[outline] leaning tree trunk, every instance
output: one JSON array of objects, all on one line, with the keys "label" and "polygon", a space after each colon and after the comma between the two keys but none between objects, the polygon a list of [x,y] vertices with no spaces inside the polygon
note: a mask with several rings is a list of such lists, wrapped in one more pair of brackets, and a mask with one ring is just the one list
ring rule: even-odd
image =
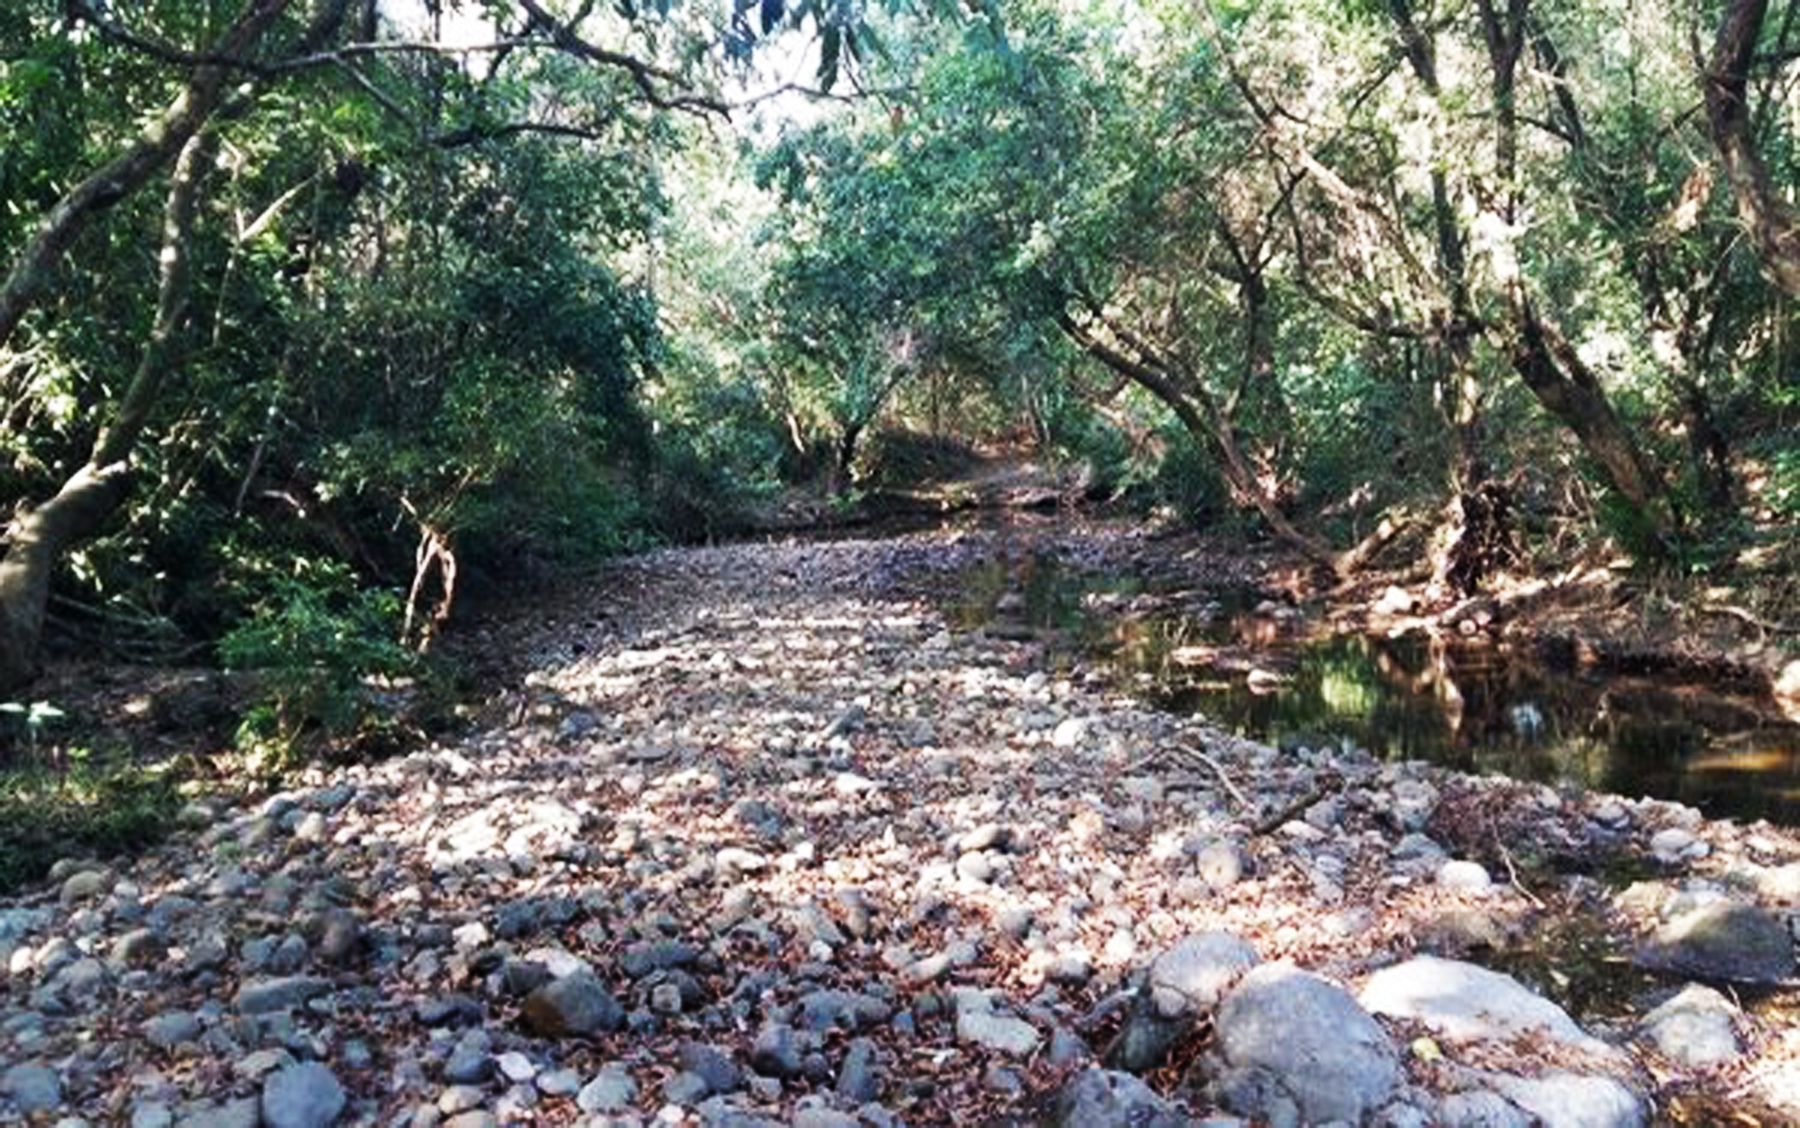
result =
[{"label": "leaning tree trunk", "polygon": [[17,517],[10,530],[5,556],[0,559],[0,692],[19,686],[34,674],[53,574],[67,549],[95,534],[124,498],[131,452],[144,428],[166,376],[179,362],[180,334],[187,320],[192,235],[202,182],[216,152],[212,133],[202,132],[189,138],[176,162],[165,207],[156,316],[135,373],[111,422],[101,431],[88,458],[51,499]]},{"label": "leaning tree trunk", "polygon": [[1515,370],[1542,406],[1575,434],[1588,456],[1596,463],[1617,495],[1638,515],[1651,535],[1653,551],[1663,551],[1674,528],[1674,515],[1664,485],[1636,441],[1615,412],[1594,374],[1553,324],[1543,319],[1515,286],[1512,324],[1508,326],[1506,345]]},{"label": "leaning tree trunk", "polygon": [[[1663,553],[1674,527],[1674,513],[1662,481],[1612,407],[1597,378],[1555,323],[1533,306],[1515,246],[1495,254],[1495,267],[1503,286],[1510,318],[1500,332],[1513,367],[1543,408],[1573,432],[1619,496],[1643,522],[1653,553]],[[1521,194],[1517,173],[1518,145],[1517,74],[1529,33],[1530,0],[1476,0],[1489,60],[1495,130],[1494,139],[1500,217],[1510,229],[1516,220]]]},{"label": "leaning tree trunk", "polygon": [[1731,0],[1702,80],[1707,118],[1741,220],[1771,282],[1790,295],[1800,295],[1800,216],[1778,193],[1755,145],[1753,124],[1748,102],[1748,79],[1768,5],[1767,0]]},{"label": "leaning tree trunk", "polygon": [[1193,381],[1176,381],[1164,368],[1131,357],[1098,339],[1066,313],[1058,316],[1058,325],[1075,344],[1100,363],[1145,390],[1171,410],[1184,429],[1201,447],[1212,453],[1237,502],[1250,505],[1265,520],[1278,539],[1296,549],[1311,562],[1336,571],[1339,558],[1327,544],[1302,532],[1281,510],[1275,498],[1264,489],[1241,452],[1232,423],[1205,393],[1190,395],[1183,386]]}]

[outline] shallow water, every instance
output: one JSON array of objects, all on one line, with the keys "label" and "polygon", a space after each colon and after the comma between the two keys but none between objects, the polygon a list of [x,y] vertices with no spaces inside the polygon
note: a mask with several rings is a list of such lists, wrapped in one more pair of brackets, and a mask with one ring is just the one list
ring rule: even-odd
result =
[{"label": "shallow water", "polygon": [[1800,727],[1783,720],[1771,701],[1747,687],[1669,678],[1607,675],[1560,660],[1560,655],[1412,635],[1395,638],[1309,635],[1305,618],[1242,590],[1183,593],[1180,612],[1167,612],[1135,582],[1074,575],[1043,556],[987,565],[967,576],[954,614],[964,626],[1052,635],[1066,657],[1101,658],[1143,696],[1169,709],[1205,715],[1229,730],[1283,745],[1352,742],[1387,760],[1420,759],[1466,770],[1689,803],[1710,816],[1800,825]]}]

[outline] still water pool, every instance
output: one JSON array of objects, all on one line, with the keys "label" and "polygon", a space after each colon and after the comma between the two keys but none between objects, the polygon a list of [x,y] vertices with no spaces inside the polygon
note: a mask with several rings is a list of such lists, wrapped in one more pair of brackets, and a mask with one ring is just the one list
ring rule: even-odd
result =
[{"label": "still water pool", "polygon": [[1071,573],[1046,557],[984,567],[965,577],[954,611],[963,624],[1047,636],[1064,660],[1100,660],[1143,697],[1165,708],[1204,715],[1225,728],[1279,745],[1350,741],[1387,760],[1422,759],[1465,770],[1690,803],[1711,816],[1800,825],[1800,733],[1756,687],[1670,678],[1610,675],[1577,664],[1554,650],[1481,645],[1414,634],[1389,639],[1353,634],[1319,636],[1298,618],[1243,590],[1185,593],[1172,614],[1133,583]]}]

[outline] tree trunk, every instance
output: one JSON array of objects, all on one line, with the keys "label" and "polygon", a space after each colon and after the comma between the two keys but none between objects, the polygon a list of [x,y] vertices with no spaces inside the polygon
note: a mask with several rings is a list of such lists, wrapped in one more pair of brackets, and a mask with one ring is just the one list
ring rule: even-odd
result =
[{"label": "tree trunk", "polygon": [[1618,418],[1594,375],[1554,325],[1542,319],[1515,285],[1512,323],[1505,343],[1516,372],[1546,411],[1570,428],[1616,492],[1643,521],[1657,551],[1664,550],[1675,523],[1663,483],[1653,470],[1633,437]]},{"label": "tree trunk", "polygon": [[[1492,481],[1482,416],[1483,391],[1469,331],[1459,328],[1477,323],[1468,280],[1466,237],[1443,168],[1433,166],[1430,175],[1437,276],[1448,324],[1433,345],[1438,367],[1437,383],[1440,411],[1456,445],[1446,484],[1450,492],[1433,567],[1434,580],[1464,594],[1473,593],[1511,550],[1509,501],[1504,487]],[[1510,68],[1494,79],[1496,116],[1500,123],[1495,160],[1503,181],[1510,185],[1516,160],[1516,106],[1511,83],[1518,53],[1507,45],[1500,14],[1486,3],[1480,6],[1484,32],[1497,65]],[[1408,0],[1390,0],[1390,13],[1397,26],[1403,50],[1416,77],[1434,101],[1441,99],[1433,31],[1415,18]]]},{"label": "tree trunk", "polygon": [[179,339],[187,321],[192,234],[202,183],[215,151],[213,134],[202,132],[188,138],[176,163],[165,208],[156,316],[138,366],[111,422],[101,431],[86,463],[74,473],[50,500],[18,517],[10,530],[5,556],[0,559],[0,693],[17,687],[34,674],[52,578],[65,551],[96,533],[126,495],[130,456],[169,371],[179,363]]},{"label": "tree trunk", "polygon": [[1058,318],[1059,327],[1086,353],[1151,394],[1171,410],[1188,434],[1204,448],[1212,451],[1225,478],[1240,504],[1249,504],[1266,521],[1277,538],[1295,548],[1312,562],[1336,570],[1338,558],[1328,545],[1300,531],[1281,510],[1273,497],[1263,488],[1240,451],[1234,429],[1209,396],[1198,390],[1191,395],[1163,370],[1151,364],[1134,359],[1098,339],[1065,313]]},{"label": "tree trunk", "polygon": [[[1495,267],[1503,282],[1510,318],[1503,334],[1512,365],[1542,406],[1573,431],[1619,495],[1643,521],[1654,552],[1664,551],[1675,521],[1663,484],[1614,411],[1597,379],[1559,329],[1534,308],[1514,247],[1496,255]],[[1516,76],[1528,33],[1531,0],[1476,0],[1490,63],[1495,122],[1495,157],[1500,186],[1501,217],[1510,229],[1519,207]]]},{"label": "tree trunk", "polygon": [[1800,296],[1800,218],[1776,190],[1755,145],[1748,95],[1748,78],[1768,4],[1766,0],[1730,0],[1703,78],[1706,115],[1740,218],[1771,282],[1788,294]]},{"label": "tree trunk", "polygon": [[1733,485],[1728,441],[1715,420],[1705,388],[1690,371],[1678,378],[1682,419],[1702,502],[1712,514],[1728,513],[1733,505]]},{"label": "tree trunk", "polygon": [[854,463],[860,439],[865,428],[864,421],[853,421],[845,426],[840,436],[834,456],[831,493],[835,495],[845,493],[852,484]]}]

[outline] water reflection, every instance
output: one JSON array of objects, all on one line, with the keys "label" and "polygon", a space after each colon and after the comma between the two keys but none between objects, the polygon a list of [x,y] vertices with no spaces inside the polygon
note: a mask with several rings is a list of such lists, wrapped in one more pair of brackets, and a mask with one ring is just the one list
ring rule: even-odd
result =
[{"label": "water reflection", "polygon": [[967,577],[955,615],[963,626],[1052,637],[1066,658],[1102,654],[1147,697],[1172,710],[1204,714],[1226,728],[1283,745],[1352,741],[1386,759],[1422,759],[1466,770],[1683,801],[1712,815],[1800,824],[1800,730],[1747,688],[1650,677],[1605,676],[1575,665],[1557,651],[1527,652],[1419,634],[1390,639],[1350,635],[1308,638],[1303,617],[1250,591],[1148,593],[1143,583],[1072,575],[1045,557],[994,561]]},{"label": "water reflection", "polygon": [[[1221,667],[1187,669],[1169,660],[1145,664],[1158,650],[1159,623],[1118,623],[1111,633],[1124,636],[1113,652],[1137,670],[1152,674],[1151,695],[1166,708],[1205,714],[1228,728],[1283,744],[1348,738],[1384,758],[1428,760],[1466,770],[1681,800],[1715,815],[1800,823],[1800,730],[1727,687],[1601,675],[1547,664],[1541,656],[1416,634],[1392,639],[1354,635],[1299,642],[1245,642],[1253,651]],[[1287,678],[1272,692],[1258,692],[1242,678],[1216,676],[1250,660],[1275,665]]]}]

